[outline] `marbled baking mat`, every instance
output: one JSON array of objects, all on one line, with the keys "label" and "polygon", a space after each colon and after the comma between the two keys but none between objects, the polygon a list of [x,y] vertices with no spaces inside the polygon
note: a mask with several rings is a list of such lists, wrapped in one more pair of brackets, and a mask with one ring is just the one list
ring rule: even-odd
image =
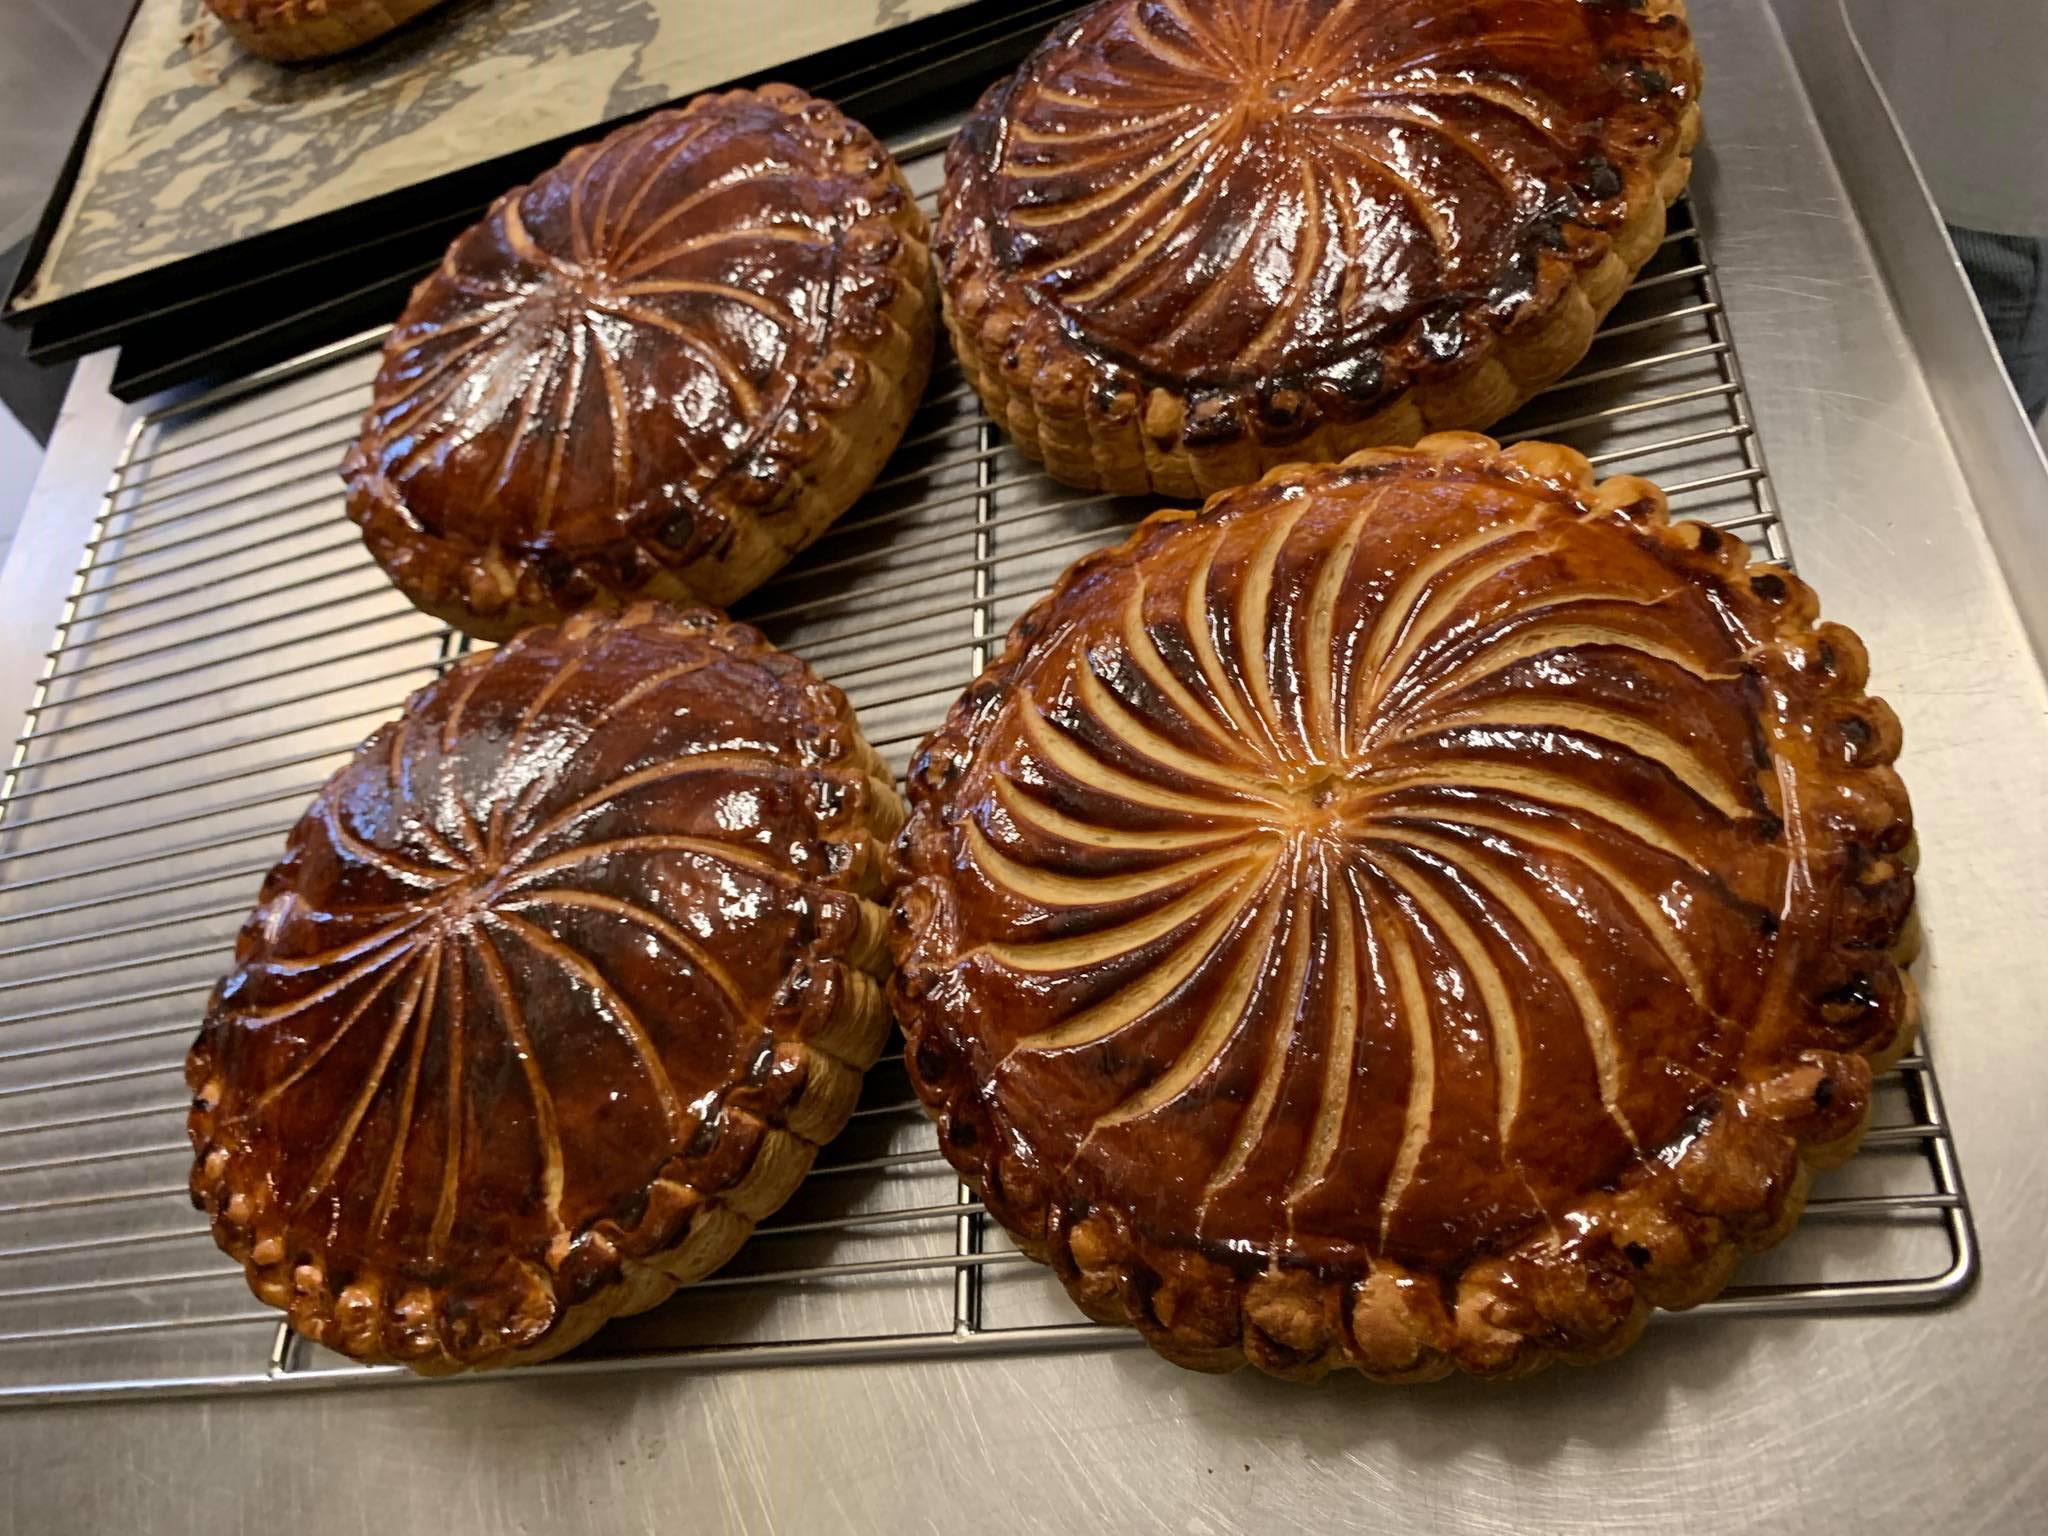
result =
[{"label": "marbled baking mat", "polygon": [[111,75],[80,171],[48,250],[14,307],[31,308],[312,217],[965,3],[961,0],[458,0],[378,43],[326,64],[281,67],[240,51],[199,0],[142,0]]}]

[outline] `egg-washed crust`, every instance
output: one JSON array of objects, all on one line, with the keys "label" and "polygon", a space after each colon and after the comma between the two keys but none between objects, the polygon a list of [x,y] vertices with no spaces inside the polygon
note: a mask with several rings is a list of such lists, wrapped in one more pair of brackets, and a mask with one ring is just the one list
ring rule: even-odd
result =
[{"label": "egg-washed crust", "polygon": [[[1155,367],[1091,335],[1091,319],[1066,312],[1059,288],[1045,290],[1004,264],[991,241],[1002,217],[993,202],[998,157],[1011,131],[1012,97],[1038,60],[987,93],[950,149],[936,239],[945,322],[962,365],[992,418],[1055,478],[1082,489],[1195,498],[1246,482],[1280,463],[1333,460],[1367,446],[1407,444],[1431,431],[1484,428],[1508,415],[1581,361],[1605,317],[1664,240],[1668,206],[1685,189],[1700,128],[1700,62],[1691,41],[1683,0],[1644,0],[1607,7],[1585,0],[1589,11],[1645,22],[1643,54],[1584,61],[1623,80],[1636,97],[1596,127],[1600,185],[1566,188],[1554,225],[1524,241],[1513,262],[1534,264],[1525,277],[1492,279],[1515,289],[1512,300],[1497,304],[1485,283],[1444,297],[1376,345],[1351,346],[1304,368],[1247,371],[1225,356],[1202,359],[1213,379]],[[1080,28],[1062,28],[1040,51],[1053,57]],[[1491,82],[1474,96],[1491,101],[1502,87]],[[1107,9],[1138,5],[1140,0],[1112,0]],[[1258,308],[1246,297],[1222,308]]]},{"label": "egg-washed crust", "polygon": [[303,62],[339,54],[367,44],[446,2],[442,0],[205,0],[208,8],[240,46],[263,58],[286,63]]},{"label": "egg-washed crust", "polygon": [[[904,811],[887,768],[864,740],[842,692],[755,632],[703,612],[642,604],[619,615],[576,614],[559,629],[530,630],[505,646],[461,660],[339,770],[292,833],[237,941],[234,968],[216,989],[187,1065],[193,1201],[260,1299],[284,1312],[303,1337],[369,1363],[395,1362],[435,1375],[547,1360],[584,1340],[611,1317],[642,1311],[723,1264],[810,1170],[817,1149],[842,1129],[890,1028],[882,983],[887,895]],[[573,1079],[597,1071],[595,1053],[568,1057],[543,1032],[565,1041],[583,1028],[611,1037],[603,1011],[583,1023],[542,1019],[521,982],[527,943],[603,997],[621,950],[576,956],[543,916],[479,936],[430,909],[459,900],[465,913],[519,903],[521,821],[551,802],[507,810],[502,846],[497,801],[464,821],[445,794],[424,801],[400,787],[417,777],[432,784],[434,743],[461,749],[461,732],[443,737],[462,717],[504,708],[482,696],[530,657],[543,684],[520,728],[559,709],[592,649],[634,631],[663,641],[670,662],[612,697],[692,684],[694,670],[754,679],[753,692],[790,704],[791,781],[818,800],[815,870],[786,875],[736,845],[729,873],[764,872],[751,890],[783,893],[794,947],[779,980],[763,974],[754,995],[760,1017],[731,1017],[749,1065],[690,1107],[678,1148],[641,1187],[608,1171],[637,1162],[613,1110],[646,1090],[631,1073],[605,1093]],[[329,1162],[326,1186],[286,1187],[291,1156],[279,1138],[315,1135],[324,1143],[338,1121],[348,1157],[338,1170],[385,1167],[380,1210],[364,1238]],[[268,966],[289,983],[314,963],[276,948],[310,922],[384,924],[394,910],[411,932],[345,946],[341,960],[310,974],[320,985],[295,997],[262,992]],[[305,1075],[357,1022],[386,1032],[368,1101],[319,1102],[318,1078]],[[555,1200],[586,1176],[596,1216],[566,1227],[504,1169],[544,1163],[530,1141],[553,1143]],[[498,1084],[470,1091],[467,1150],[436,1172],[434,1118],[424,1108],[445,1078],[449,1100],[496,1060]],[[462,1201],[479,1184],[511,1204],[520,1241],[462,1246]],[[511,849],[494,869],[478,866],[478,895],[426,865],[488,823],[487,849]],[[632,1026],[673,1064],[692,1051],[686,992],[683,1011]],[[625,917],[637,909],[636,943],[688,945],[669,920],[612,897],[569,894]],[[380,942],[402,946],[382,1000],[362,953]],[[357,818],[388,780],[404,818]],[[502,1078],[502,1060],[476,1054],[519,1043],[526,1077]],[[440,1187],[436,1234],[420,1245],[418,1203]],[[739,960],[695,965],[730,995]],[[690,845],[689,858],[718,857],[703,838],[651,837],[640,842]],[[408,1021],[423,1022],[401,1093]],[[260,1049],[253,1041],[282,1027],[303,1037]],[[468,1077],[448,1076],[447,1061],[462,1056]],[[686,797],[702,779],[670,776]],[[555,864],[580,855],[587,845],[573,840]]]},{"label": "egg-washed crust", "polygon": [[[1616,1355],[1634,1340],[1652,1308],[1690,1308],[1720,1292],[1740,1256],[1776,1244],[1797,1221],[1811,1173],[1851,1156],[1866,1126],[1872,1076],[1893,1064],[1914,1038],[1918,1006],[1904,965],[1913,950],[1910,806],[1893,765],[1901,740],[1895,715],[1866,692],[1867,654],[1853,632],[1819,619],[1812,591],[1786,569],[1755,561],[1740,540],[1697,522],[1670,521],[1663,492],[1633,476],[1597,481],[1582,455],[1532,442],[1507,450],[1476,434],[1435,434],[1410,450],[1366,450],[1338,465],[1286,466],[1195,511],[1159,511],[1119,546],[1085,556],[1011,630],[1006,648],[912,760],[910,820],[900,841],[907,874],[893,910],[891,1001],[906,1035],[909,1076],[937,1123],[944,1153],[1027,1254],[1050,1266],[1089,1317],[1137,1329],[1170,1361],[1217,1372],[1246,1363],[1294,1380],[1352,1368],[1383,1382],[1435,1379],[1455,1369],[1493,1378]],[[1608,526],[1691,578],[1771,639],[1746,657],[1788,808],[1783,840],[1804,852],[1823,909],[1802,914],[1804,965],[1774,968],[1776,1026],[1745,1022],[1733,1070],[1665,1142],[1642,1146],[1618,1178],[1583,1191],[1572,1208],[1439,1269],[1393,1261],[1362,1242],[1348,1262],[1294,1266],[1133,1223],[1114,1197],[1077,1191],[1071,1169],[1038,1158],[998,1088],[966,946],[979,934],[970,917],[969,780],[1039,656],[1064,642],[1092,588],[1133,568],[1184,530],[1279,516],[1324,486],[1440,470],[1550,487],[1577,504],[1577,521]]]}]

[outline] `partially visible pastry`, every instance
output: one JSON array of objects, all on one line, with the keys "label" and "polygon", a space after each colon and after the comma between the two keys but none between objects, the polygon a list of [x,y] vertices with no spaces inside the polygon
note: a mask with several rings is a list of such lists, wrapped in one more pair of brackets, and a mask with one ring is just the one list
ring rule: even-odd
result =
[{"label": "partially visible pastry", "polygon": [[948,328],[992,417],[1057,478],[1081,488],[1190,497],[1245,482],[1282,461],[1338,458],[1363,446],[1411,442],[1428,430],[1488,426],[1583,357],[1599,323],[1661,241],[1668,203],[1685,187],[1698,126],[1700,71],[1681,0],[1106,0],[1055,33],[980,104],[950,149],[937,241]]},{"label": "partially visible pastry", "polygon": [[941,1148],[1026,1252],[1049,1264],[1090,1317],[1134,1327],[1178,1364],[1307,1378],[1345,1367],[1385,1380],[1511,1374],[1624,1349],[1653,1307],[1689,1307],[1720,1290],[1739,1255],[1777,1242],[1799,1214],[1809,1171],[1847,1158],[1865,1126],[1873,1080],[1912,1040],[1910,806],[1896,771],[1899,722],[1865,687],[1865,651],[1797,579],[1706,524],[1669,521],[1657,487],[1627,476],[1599,483],[1574,451],[1451,434],[1325,466],[1292,466],[1190,512],[1168,511],[1069,570],[913,761],[892,989],[915,1088],[939,1122]]},{"label": "partially visible pastry", "polygon": [[193,1198],[259,1298],[283,1310],[300,1335],[357,1358],[439,1373],[544,1360],[717,1267],[790,1193],[848,1116],[890,1026],[881,986],[889,845],[903,814],[888,771],[864,741],[842,694],[747,628],[651,605],[532,631],[458,664],[369,740],[318,794],[264,885],[188,1060]]},{"label": "partially visible pastry", "polygon": [[381,565],[413,603],[476,636],[494,639],[586,606],[615,607],[643,598],[731,605],[818,535],[871,485],[914,412],[929,370],[933,339],[926,224],[886,148],[832,106],[784,85],[703,97],[572,152],[559,167],[500,199],[417,288],[389,339],[361,435],[344,462],[349,511]]},{"label": "partially visible pastry", "polygon": [[367,44],[445,2],[441,0],[206,0],[206,5],[236,42],[252,53],[277,62],[302,62],[334,55]]}]

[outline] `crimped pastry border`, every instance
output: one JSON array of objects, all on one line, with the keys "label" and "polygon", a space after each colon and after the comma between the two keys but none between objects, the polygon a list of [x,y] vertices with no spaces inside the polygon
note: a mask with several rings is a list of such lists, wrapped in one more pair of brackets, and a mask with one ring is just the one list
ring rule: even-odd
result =
[{"label": "crimped pastry border", "polygon": [[442,4],[446,0],[205,0],[208,8],[240,46],[259,56],[277,62],[294,63],[334,56],[375,40]]},{"label": "crimped pastry border", "polygon": [[[1424,349],[1420,320],[1380,352],[1390,388],[1362,414],[1334,415],[1303,389],[1283,431],[1267,427],[1256,386],[1201,390],[1205,408],[1236,423],[1231,434],[1189,441],[1190,393],[1167,380],[1149,381],[1079,342],[1057,313],[1004,271],[990,248],[987,218],[970,190],[977,174],[964,133],[950,147],[935,242],[945,325],[964,370],[992,419],[1054,478],[1081,489],[1194,498],[1244,483],[1281,464],[1339,459],[1364,447],[1408,444],[1433,431],[1484,428],[1512,413],[1582,360],[1602,322],[1665,237],[1668,207],[1687,185],[1701,122],[1695,98],[1652,160],[1626,160],[1624,220],[1612,231],[1574,222],[1583,244],[1571,255],[1545,249],[1538,257],[1537,296],[1505,327],[1489,320],[1475,300],[1463,315],[1464,343],[1448,361],[1433,360]],[[985,94],[975,115],[1000,115],[1010,81]],[[1684,0],[1650,0],[1649,14],[1686,21]],[[1681,57],[1696,85],[1701,68],[1688,34]]]},{"label": "crimped pastry border", "polygon": [[1012,628],[1004,651],[920,748],[908,782],[913,810],[900,843],[907,875],[893,910],[891,1002],[906,1036],[909,1078],[938,1125],[941,1150],[1026,1253],[1053,1268],[1081,1310],[1098,1321],[1137,1328],[1162,1356],[1190,1368],[1225,1372],[1249,1362],[1274,1375],[1307,1381],[1346,1368],[1387,1383],[1438,1378],[1455,1369],[1493,1378],[1526,1374],[1559,1359],[1583,1364],[1619,1353],[1636,1339],[1651,1310],[1691,1308],[1720,1292],[1742,1255],[1773,1246],[1797,1223],[1811,1173],[1851,1157],[1868,1123],[1870,1081],[1908,1049],[1917,1028],[1917,995],[1902,967],[1913,955],[1910,806],[1892,764],[1901,746],[1896,716],[1866,692],[1867,653],[1851,630],[1818,620],[1818,601],[1802,581],[1704,523],[1672,521],[1661,489],[1632,475],[1598,481],[1584,456],[1558,445],[1531,442],[1507,449],[1477,434],[1441,433],[1406,449],[1367,449],[1336,465],[1288,465],[1258,483],[1309,489],[1329,475],[1398,461],[1461,460],[1568,487],[1589,511],[1656,542],[1710,580],[1747,590],[1774,620],[1776,657],[1815,680],[1811,771],[1833,790],[1826,822],[1808,828],[1850,850],[1858,875],[1823,923],[1831,945],[1796,982],[1840,1036],[1840,1051],[1784,1042],[1731,1083],[1674,1162],[1640,1161],[1608,1190],[1590,1192],[1575,1212],[1592,1235],[1567,1256],[1553,1226],[1445,1277],[1368,1255],[1345,1274],[1235,1267],[1182,1242],[1135,1230],[1119,1213],[1061,1197],[1062,1171],[1027,1168],[972,1042],[949,1038],[941,1004],[957,922],[945,876],[955,852],[946,791],[957,765],[976,755],[999,713],[987,704],[1011,690],[1071,590],[1101,569],[1121,565],[1180,523],[1231,515],[1234,493],[1216,496],[1200,511],[1169,508],[1150,517],[1120,545],[1084,556]]},{"label": "crimped pastry border", "polygon": [[[381,371],[361,436],[350,447],[339,470],[348,488],[347,511],[393,584],[419,609],[477,638],[496,641],[578,609],[619,610],[638,600],[728,606],[759,585],[836,521],[871,486],[917,411],[931,368],[934,332],[929,226],[892,156],[862,127],[830,105],[787,85],[767,85],[754,90],[707,94],[664,116],[682,118],[740,100],[763,100],[806,129],[828,157],[871,155],[878,161],[866,184],[877,209],[842,232],[830,320],[781,415],[702,495],[700,535],[679,551],[637,532],[559,565],[517,548],[430,533],[411,512],[403,489],[378,473],[376,413],[388,402]],[[437,270],[414,287],[405,314],[443,277],[453,280],[456,238]],[[561,175],[604,149],[605,139],[576,148],[548,175]],[[531,189],[522,185],[501,195],[479,223],[489,225]],[[384,348],[385,369],[401,361],[404,316]],[[636,585],[620,579],[627,567],[640,577]]]},{"label": "crimped pastry border", "polygon": [[[573,1348],[611,1318],[645,1310],[720,1266],[802,1182],[818,1150],[843,1129],[892,1025],[881,982],[888,968],[886,896],[894,876],[892,844],[905,816],[890,770],[864,738],[843,692],[753,630],[709,615],[642,603],[621,615],[577,614],[561,628],[570,639],[603,625],[678,625],[730,654],[787,674],[800,685],[805,713],[817,728],[808,769],[834,776],[846,792],[846,868],[834,880],[857,898],[858,922],[847,936],[822,932],[792,963],[784,990],[802,1000],[776,1052],[803,1065],[791,1097],[763,1114],[723,1105],[719,1142],[753,1143],[737,1166],[678,1153],[645,1188],[640,1219],[629,1225],[603,1218],[581,1229],[560,1254],[498,1256],[497,1274],[470,1277],[511,1294],[496,1317],[454,1306],[451,1286],[428,1287],[374,1272],[335,1278],[317,1256],[296,1264],[262,1169],[235,1158],[215,1138],[222,1095],[214,1033],[234,1027],[217,987],[185,1068],[193,1100],[187,1124],[195,1155],[189,1190],[221,1249],[241,1263],[257,1298],[284,1311],[298,1334],[367,1363],[401,1363],[426,1376],[539,1362]],[[237,942],[237,967],[255,952],[262,906],[280,891],[313,823],[310,812],[294,830]],[[473,670],[553,637],[535,630],[496,650],[467,657],[407,704]],[[369,737],[356,755],[381,752],[404,717]],[[561,1306],[558,1290],[572,1273],[580,1299]]]}]

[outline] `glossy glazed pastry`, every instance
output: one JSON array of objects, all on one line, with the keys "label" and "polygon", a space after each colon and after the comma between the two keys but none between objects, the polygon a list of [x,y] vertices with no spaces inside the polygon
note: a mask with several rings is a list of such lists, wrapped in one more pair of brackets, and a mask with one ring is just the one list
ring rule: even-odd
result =
[{"label": "glossy glazed pastry", "polygon": [[341,53],[372,41],[446,1],[442,0],[206,0],[206,5],[240,46],[262,57],[281,62],[302,62]]},{"label": "glossy glazed pastry", "polygon": [[419,286],[389,339],[361,436],[344,463],[349,509],[373,554],[414,604],[477,636],[495,639],[573,609],[651,598],[730,605],[818,535],[872,483],[915,409],[929,369],[932,335],[925,222],[886,149],[833,107],[785,86],[699,98],[571,153],[558,168],[502,198]]},{"label": "glossy glazed pastry", "polygon": [[537,1361],[574,1346],[609,1317],[642,1310],[720,1264],[791,1191],[847,1117],[890,1025],[881,990],[886,854],[903,807],[839,692],[746,627],[648,604],[615,616],[581,615],[460,663],[364,744],[307,811],[267,880],[188,1061],[194,1199],[260,1299],[285,1310],[301,1335],[365,1361],[398,1360],[428,1374]]},{"label": "glossy glazed pastry", "polygon": [[1668,522],[1662,493],[1640,479],[1595,480],[1574,451],[1449,433],[1333,466],[1286,467],[1195,512],[1167,511],[1070,570],[914,760],[892,998],[945,1153],[1027,1252],[1050,1264],[1091,1317],[1134,1326],[1177,1363],[1311,1377],[1340,1366],[1392,1381],[1598,1358],[1628,1345],[1651,1307],[1687,1307],[1719,1290],[1739,1253],[1777,1241],[1800,1209],[1808,1170],[1846,1158],[1862,1133],[1873,1071],[1896,1059],[1914,1032],[1913,992],[1898,963],[1913,894],[1896,717],[1864,692],[1866,655],[1799,581],[1703,523]]},{"label": "glossy glazed pastry", "polygon": [[1047,39],[1012,78],[987,94],[950,150],[936,247],[955,348],[993,417],[1058,479],[1085,488],[1191,496],[1246,482],[1279,462],[1340,457],[1365,445],[1409,443],[1430,429],[1485,427],[1569,369],[1665,231],[1665,208],[1688,179],[1700,77],[1681,0],[1107,0]]}]

